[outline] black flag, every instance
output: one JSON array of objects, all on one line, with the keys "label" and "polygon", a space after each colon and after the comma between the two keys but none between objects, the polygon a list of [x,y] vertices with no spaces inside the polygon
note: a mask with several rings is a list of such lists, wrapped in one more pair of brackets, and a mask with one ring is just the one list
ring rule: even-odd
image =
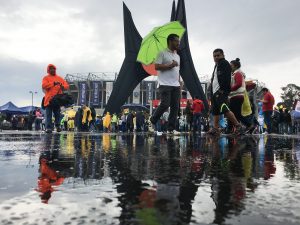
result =
[{"label": "black flag", "polygon": [[120,112],[122,106],[133,92],[136,86],[145,78],[149,76],[143,68],[141,64],[136,61],[142,40],[142,38],[136,28],[132,18],[131,13],[124,2],[123,5],[124,26],[125,46],[125,58],[119,73],[106,107],[104,112],[116,113]]}]

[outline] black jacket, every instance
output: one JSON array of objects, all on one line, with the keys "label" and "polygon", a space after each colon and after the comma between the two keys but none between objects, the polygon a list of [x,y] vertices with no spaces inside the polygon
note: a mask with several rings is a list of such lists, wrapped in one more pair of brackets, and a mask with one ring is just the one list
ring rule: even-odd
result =
[{"label": "black jacket", "polygon": [[211,93],[213,93],[212,89],[213,87],[213,82],[215,70],[217,69],[218,83],[219,81],[220,90],[222,90],[227,96],[231,91],[231,67],[229,63],[226,59],[222,59],[215,65],[211,81]]}]

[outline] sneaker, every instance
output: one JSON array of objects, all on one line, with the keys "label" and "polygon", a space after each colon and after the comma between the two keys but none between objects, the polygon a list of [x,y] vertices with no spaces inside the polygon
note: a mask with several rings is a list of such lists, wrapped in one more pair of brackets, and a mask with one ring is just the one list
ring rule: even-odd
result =
[{"label": "sneaker", "polygon": [[163,132],[161,132],[157,131],[156,134],[158,136],[162,136]]},{"label": "sneaker", "polygon": [[48,129],[47,128],[46,133],[51,134],[52,133],[52,129]]},{"label": "sneaker", "polygon": [[56,130],[57,132],[61,132],[61,128],[59,127],[57,127]]}]

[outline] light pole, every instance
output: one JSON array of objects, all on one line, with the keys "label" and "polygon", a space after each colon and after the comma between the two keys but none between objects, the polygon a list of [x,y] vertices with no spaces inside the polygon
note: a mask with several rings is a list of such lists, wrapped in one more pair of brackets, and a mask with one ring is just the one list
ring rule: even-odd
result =
[{"label": "light pole", "polygon": [[32,105],[31,105],[33,109],[33,95],[39,93],[36,91],[32,92],[34,91],[29,91],[30,95],[31,93],[32,101]]}]

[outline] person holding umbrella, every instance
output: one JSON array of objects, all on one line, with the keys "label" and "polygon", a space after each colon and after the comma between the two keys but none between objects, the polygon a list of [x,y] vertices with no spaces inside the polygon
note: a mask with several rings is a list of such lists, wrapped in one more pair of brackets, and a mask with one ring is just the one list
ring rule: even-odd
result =
[{"label": "person holding umbrella", "polygon": [[160,52],[156,60],[155,64],[155,68],[158,72],[158,77],[159,91],[161,99],[161,103],[154,113],[150,120],[154,127],[154,126],[166,110],[170,107],[170,114],[168,120],[168,133],[172,134],[176,134],[180,133],[175,130],[176,124],[176,119],[178,114],[180,97],[180,87],[179,76],[180,58],[176,51],[179,49],[180,40],[178,35],[174,34],[170,34],[167,38],[167,42],[168,48]]}]

